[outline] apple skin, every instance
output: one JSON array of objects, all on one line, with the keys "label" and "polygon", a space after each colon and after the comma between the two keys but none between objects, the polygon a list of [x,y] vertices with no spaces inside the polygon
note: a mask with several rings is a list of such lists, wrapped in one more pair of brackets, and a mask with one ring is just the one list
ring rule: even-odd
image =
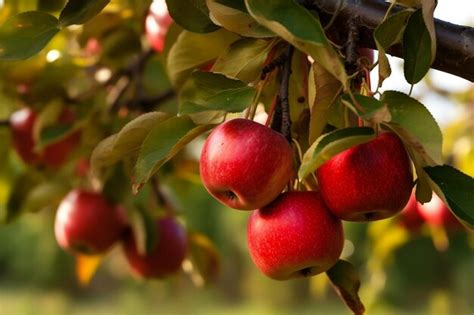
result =
[{"label": "apple skin", "polygon": [[102,253],[106,251],[116,242],[120,240],[127,228],[124,210],[118,206],[108,202],[102,194],[76,189],[70,192],[61,202],[56,214],[55,223],[55,236],[58,243],[65,250],[77,253],[93,255]]},{"label": "apple skin", "polygon": [[[34,128],[37,118],[37,114],[30,108],[24,108],[13,113],[10,117],[10,124],[13,137],[13,146],[18,154],[26,164],[33,165],[43,164],[53,169],[61,167],[66,161],[71,151],[73,151],[80,141],[80,132],[75,132],[56,142],[48,145],[44,148],[42,152],[35,152]],[[66,124],[73,123],[75,119],[75,115],[70,109],[65,108],[58,118],[58,122]]]},{"label": "apple skin", "polygon": [[24,162],[30,165],[34,165],[38,164],[41,159],[40,155],[34,152],[35,140],[34,142],[33,131],[35,122],[37,118],[37,114],[30,108],[24,108],[15,112],[11,115],[9,120],[12,134],[12,142],[15,150]]},{"label": "apple skin", "polygon": [[409,231],[416,232],[422,227],[425,221],[421,215],[419,209],[420,204],[418,202],[414,193],[412,193],[408,202],[406,206],[398,216],[399,223]]},{"label": "apple skin", "polygon": [[123,251],[132,270],[138,275],[144,278],[163,278],[178,271],[186,255],[187,249],[187,237],[185,229],[173,219],[165,217],[161,218],[156,221],[157,237],[157,242],[155,246],[149,253],[142,255],[138,251],[135,240],[132,232],[128,233],[123,242]]},{"label": "apple skin", "polygon": [[268,204],[280,194],[294,174],[292,147],[282,135],[271,129],[253,121],[244,119],[233,119],[218,126],[208,137],[202,150],[200,161],[200,172],[202,181],[209,193],[222,203],[232,208],[244,210],[252,210],[260,208]]},{"label": "apple skin", "polygon": [[159,53],[163,51],[165,42],[165,38],[169,28],[173,21],[171,17],[168,12],[167,6],[165,0],[154,0],[151,5],[147,16],[145,22],[145,31],[147,39],[151,46],[155,51]]},{"label": "apple skin", "polygon": [[390,217],[401,211],[408,202],[413,186],[413,176],[409,158],[400,139],[394,133],[386,132],[380,134],[374,139],[366,143],[355,146],[336,155],[319,167],[316,172],[323,200],[334,215],[343,220],[352,221],[371,221],[383,219]]},{"label": "apple skin", "polygon": [[458,220],[451,212],[450,210],[441,199],[437,195],[433,193],[432,199],[428,202],[423,204],[418,204],[418,210],[420,214],[424,219],[428,225],[436,226],[440,227],[442,226],[449,230],[458,230],[463,229],[463,226]]},{"label": "apple skin", "polygon": [[315,275],[327,270],[337,262],[342,251],[344,242],[344,235],[341,221],[332,215],[323,202],[319,193],[314,191],[296,191],[283,193],[269,205],[253,212],[249,219],[247,227],[247,238],[249,251],[256,266],[267,276],[276,280],[284,280]]}]

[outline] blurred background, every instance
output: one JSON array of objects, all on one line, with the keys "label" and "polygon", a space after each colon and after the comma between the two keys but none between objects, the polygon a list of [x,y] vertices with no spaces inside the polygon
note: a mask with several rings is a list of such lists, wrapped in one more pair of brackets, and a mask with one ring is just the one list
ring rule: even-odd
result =
[{"label": "blurred background", "polygon": [[[57,200],[52,200],[30,209],[8,224],[0,226],[0,315],[59,314],[351,314],[332,289],[324,274],[309,279],[277,282],[264,277],[252,263],[247,251],[246,238],[247,213],[224,208],[208,194],[193,171],[172,172],[184,161],[194,170],[203,140],[198,140],[160,172],[165,191],[175,205],[188,229],[204,234],[213,242],[219,253],[219,266],[216,281],[205,285],[190,273],[183,272],[162,281],[144,281],[132,275],[118,244],[105,258],[89,285],[80,285],[76,279],[75,258],[59,248],[54,238],[53,224]],[[356,266],[361,276],[361,297],[370,314],[474,314],[474,236],[463,229],[447,229],[448,245],[440,246],[435,232],[427,226],[412,230],[399,223],[400,217],[369,224],[345,223],[346,241],[343,256]],[[88,40],[108,26],[115,27],[113,17],[125,20],[121,27],[128,28],[122,34],[140,35],[143,25],[136,22],[145,14],[150,1],[113,1],[107,10],[108,17],[92,20],[85,29],[64,30],[37,56],[27,61],[0,64],[0,119],[8,117],[13,111],[30,102],[52,102],[47,95],[55,95],[58,84],[72,96],[88,88],[87,74],[77,75],[83,68],[95,70],[94,43]],[[413,96],[427,106],[443,129],[445,161],[474,177],[474,85],[467,81],[432,69],[427,78],[415,86]],[[0,214],[4,218],[8,200],[13,192],[28,184],[23,177],[25,167],[9,147],[10,136],[7,128],[0,128]],[[472,0],[440,0],[434,16],[453,23],[474,26],[474,4]],[[104,39],[100,63],[105,68],[118,67],[135,49],[128,38],[122,38],[117,34]],[[0,23],[15,13],[35,9],[38,3],[55,13],[64,1],[0,0]],[[81,150],[59,175],[68,178],[66,186],[73,187],[81,180],[71,175],[77,161],[90,152],[103,132],[88,125],[88,134]],[[165,92],[170,86],[164,71],[164,56],[152,58],[144,83],[146,88]],[[401,59],[390,58],[393,74],[384,83],[382,90],[398,90],[408,93],[410,87],[403,77]],[[171,101],[162,109],[171,111],[175,104]],[[106,96],[98,95],[95,102],[100,103]],[[71,38],[78,39],[79,44],[71,43]],[[74,74],[75,82],[67,81]],[[373,82],[377,82],[375,69]]]}]

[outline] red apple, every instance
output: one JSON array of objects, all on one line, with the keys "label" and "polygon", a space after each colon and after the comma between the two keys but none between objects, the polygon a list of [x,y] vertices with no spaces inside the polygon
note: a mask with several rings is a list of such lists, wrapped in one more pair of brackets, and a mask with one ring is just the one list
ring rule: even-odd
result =
[{"label": "red apple", "polygon": [[402,142],[394,133],[385,132],[369,142],[355,146],[336,155],[319,167],[316,172],[323,200],[334,215],[343,220],[354,221],[369,221],[378,220],[390,217],[402,210],[409,200],[413,185],[412,171],[410,161]]},{"label": "red apple", "polygon": [[10,117],[10,124],[12,135],[12,139],[13,145],[17,153],[25,163],[32,165],[38,164],[40,160],[40,155],[34,152],[35,143],[33,135],[33,131],[35,122],[37,117],[36,113],[30,108],[24,108],[13,113]]},{"label": "red apple", "polygon": [[419,203],[417,202],[415,194],[412,193],[410,198],[407,204],[403,210],[398,217],[400,224],[410,231],[415,231],[419,230],[424,223],[424,220],[419,211]]},{"label": "red apple", "polygon": [[220,125],[210,134],[205,143],[201,154],[200,165],[201,178],[208,192],[222,203],[232,208],[246,210],[256,209],[265,206],[278,196],[288,183],[294,173],[293,165],[292,148],[282,135],[269,128],[250,120],[242,119],[234,119]]},{"label": "red apple", "polygon": [[135,273],[144,278],[161,278],[176,272],[180,269],[182,263],[185,257],[187,249],[187,239],[186,232],[183,227],[171,218],[162,218],[156,221],[157,240],[154,248],[149,253],[142,255],[139,252],[134,238],[132,233],[128,234],[123,243],[123,249],[130,266]]},{"label": "red apple", "polygon": [[[25,163],[32,165],[40,164],[44,164],[52,168],[58,168],[63,165],[71,151],[76,147],[80,140],[80,132],[75,132],[56,142],[45,146],[42,152],[35,152],[34,127],[38,115],[30,108],[24,108],[13,113],[10,118],[10,122],[13,138],[13,145],[16,151]],[[65,108],[58,119],[58,123],[65,124],[72,124],[75,119],[75,115],[70,109]]]},{"label": "red apple", "polygon": [[62,201],[56,213],[55,226],[55,234],[57,242],[63,249],[78,253],[89,254],[97,254],[102,253],[109,249],[114,243],[120,239],[127,227],[123,209],[107,201],[104,196],[98,193],[76,189],[70,192]]},{"label": "red apple", "polygon": [[420,214],[429,225],[438,226],[444,226],[445,228],[454,230],[462,228],[463,226],[456,218],[451,212],[449,208],[445,204],[436,194],[433,194],[431,201],[423,204],[419,204],[418,209]]},{"label": "red apple", "polygon": [[252,258],[257,267],[267,276],[276,280],[283,280],[294,278],[311,276],[326,271],[336,263],[342,251],[344,242],[344,235],[341,221],[332,215],[323,202],[319,193],[314,191],[307,192],[287,192],[282,194],[270,204],[252,213],[247,226],[247,237],[249,250]]},{"label": "red apple", "polygon": [[155,51],[159,53],[163,51],[165,42],[165,38],[169,28],[173,21],[171,17],[168,12],[167,6],[165,0],[154,0],[150,6],[149,13],[146,18],[145,24],[145,28],[146,36],[150,44]]}]

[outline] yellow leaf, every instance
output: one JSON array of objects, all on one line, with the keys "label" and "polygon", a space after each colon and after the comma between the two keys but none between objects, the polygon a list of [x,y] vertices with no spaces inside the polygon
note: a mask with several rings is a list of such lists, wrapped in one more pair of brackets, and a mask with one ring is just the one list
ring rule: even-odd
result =
[{"label": "yellow leaf", "polygon": [[76,277],[80,285],[85,287],[89,284],[95,274],[103,259],[103,255],[93,255],[95,256],[87,255],[80,255],[80,254],[76,256]]}]

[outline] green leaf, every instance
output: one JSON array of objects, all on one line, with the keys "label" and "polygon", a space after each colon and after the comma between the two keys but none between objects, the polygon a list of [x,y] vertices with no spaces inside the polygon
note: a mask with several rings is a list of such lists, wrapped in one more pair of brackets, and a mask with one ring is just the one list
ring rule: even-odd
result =
[{"label": "green leaf", "polygon": [[109,0],[69,0],[60,15],[59,20],[62,26],[67,26],[72,25],[83,24],[101,12],[106,5],[111,1]]},{"label": "green leaf", "polygon": [[207,33],[215,31],[220,28],[212,22],[209,17],[209,11],[206,5],[206,0],[166,0],[167,6],[170,14],[174,21],[187,30],[196,33]]},{"label": "green leaf", "polygon": [[354,94],[354,98],[357,103],[356,105],[350,96],[351,95],[346,94],[341,97],[341,100],[344,105],[348,107],[356,114],[363,119],[373,121],[379,123],[383,121],[390,121],[390,114],[387,108],[384,103],[372,97],[367,96],[359,94]]},{"label": "green leaf", "polygon": [[209,238],[203,234],[196,232],[192,232],[188,234],[189,254],[189,258],[194,267],[190,272],[191,279],[197,286],[201,286],[215,282],[220,270],[219,254],[215,246]]},{"label": "green leaf", "polygon": [[379,81],[378,86],[380,87],[385,79],[390,76],[391,70],[390,65],[385,53],[393,45],[400,42],[408,20],[413,12],[412,10],[402,10],[390,16],[374,30],[373,36],[379,53],[378,55],[379,67]]},{"label": "green leaf", "polygon": [[305,153],[298,173],[298,176],[301,180],[305,178],[328,160],[339,153],[354,146],[370,141],[375,138],[375,133],[372,128],[364,127],[351,127],[349,128],[339,129],[321,136],[315,141]]},{"label": "green leaf", "polygon": [[172,83],[175,88],[180,89],[192,71],[200,66],[205,65],[214,60],[220,55],[225,52],[231,43],[235,42],[240,37],[223,29],[214,32],[205,34],[200,34],[184,31],[179,35],[177,40],[172,47],[167,58],[167,69]]},{"label": "green leaf", "polygon": [[314,62],[311,68],[308,83],[308,88],[311,93],[309,93],[309,101],[311,113],[310,121],[309,142],[311,145],[322,133],[324,128],[327,123],[330,108],[334,103],[342,90],[342,85],[337,79],[318,63]]},{"label": "green leaf", "polygon": [[38,11],[53,12],[54,12],[58,11],[62,9],[66,3],[66,0],[38,0],[38,6],[37,4],[38,10]]},{"label": "green leaf", "polygon": [[422,10],[420,8],[410,17],[404,33],[403,42],[404,74],[408,83],[413,84],[417,83],[423,78],[430,68],[432,62],[431,41],[430,34],[424,22]]},{"label": "green leaf", "polygon": [[442,134],[438,125],[431,114],[423,104],[403,93],[395,91],[385,91],[380,100],[387,104],[392,118],[388,124],[393,129],[423,158],[424,166],[433,166],[442,162]]},{"label": "green leaf", "polygon": [[424,169],[431,179],[436,185],[434,188],[437,193],[449,207],[457,218],[469,228],[474,229],[474,178],[471,177],[448,165],[441,165],[443,166],[425,167]]},{"label": "green leaf", "polygon": [[104,197],[110,202],[117,204],[122,204],[127,197],[130,190],[130,181],[126,172],[125,169],[124,163],[118,163],[110,167],[110,169],[107,173],[106,179],[103,182],[101,191]]},{"label": "green leaf", "polygon": [[257,39],[245,38],[240,40],[239,40],[230,45],[226,52],[217,59],[212,69],[212,72],[221,73],[228,77],[238,79],[245,82],[250,83],[260,78],[262,68],[266,60],[269,53],[274,46],[275,42]]},{"label": "green leaf", "polygon": [[141,145],[144,140],[153,128],[156,125],[170,117],[168,114],[156,112],[144,114],[133,120],[123,127],[121,131],[101,141],[96,147],[92,153],[91,158],[91,172],[100,178],[105,168],[127,157],[134,155],[138,155]]},{"label": "green leaf", "polygon": [[39,140],[39,147],[43,147],[49,144],[54,143],[64,138],[72,133],[75,129],[73,124],[61,123],[52,126],[48,126],[42,129]]},{"label": "green leaf", "polygon": [[136,206],[127,212],[129,220],[131,223],[132,231],[134,238],[135,243],[137,250],[141,255],[145,255],[153,250],[156,245],[158,240],[157,225],[155,221],[148,211],[141,206]]},{"label": "green leaf", "polygon": [[434,11],[436,7],[437,3],[437,0],[421,0],[422,6],[422,10],[424,23],[430,36],[431,44],[431,63],[434,61],[436,54],[437,41],[436,36],[434,20]]},{"label": "green leaf", "polygon": [[23,213],[27,211],[25,204],[27,199],[30,192],[34,190],[36,186],[40,185],[43,179],[37,173],[29,172],[20,175],[16,178],[12,188],[7,203],[6,209],[6,213],[2,213],[2,222],[9,223],[20,216]]},{"label": "green leaf", "polygon": [[358,295],[360,286],[360,280],[359,275],[356,269],[352,264],[348,262],[343,260],[339,260],[333,267],[329,269],[326,273],[341,298],[345,303],[352,311],[355,315],[359,315],[364,314],[365,308]]},{"label": "green leaf", "polygon": [[348,78],[339,56],[329,43],[319,20],[307,10],[293,1],[281,0],[268,1],[262,0],[246,0],[246,5],[249,12],[257,21],[302,51],[311,56],[342,83],[346,89],[348,86]]},{"label": "green leaf", "polygon": [[143,142],[135,167],[134,182],[132,189],[136,194],[148,179],[156,173],[160,167],[175,155],[187,144],[193,140],[198,136],[212,128],[212,125],[196,125],[189,116],[182,116],[171,118],[155,125]]},{"label": "green leaf", "polygon": [[228,112],[238,112],[242,111],[250,105],[256,93],[255,88],[249,86],[243,82],[238,80],[228,78],[223,75],[209,72],[195,71],[183,87],[179,95],[180,111],[180,115],[207,111],[220,110]]},{"label": "green leaf", "polygon": [[207,0],[207,5],[210,12],[210,18],[214,23],[223,27],[230,31],[246,37],[262,38],[275,36],[273,33],[261,25],[250,16],[245,6],[245,2],[242,0],[233,1],[211,0]]},{"label": "green leaf", "polygon": [[32,11],[18,14],[5,22],[0,28],[0,60],[17,60],[26,59],[40,52],[59,31],[59,22],[54,16],[40,11]]},{"label": "green leaf", "polygon": [[34,186],[28,193],[26,197],[23,201],[23,206],[25,211],[32,212],[36,212],[48,208],[53,209],[60,203],[62,199],[68,192],[71,188],[69,183],[67,183],[63,180],[52,180],[50,181],[44,181]]}]

